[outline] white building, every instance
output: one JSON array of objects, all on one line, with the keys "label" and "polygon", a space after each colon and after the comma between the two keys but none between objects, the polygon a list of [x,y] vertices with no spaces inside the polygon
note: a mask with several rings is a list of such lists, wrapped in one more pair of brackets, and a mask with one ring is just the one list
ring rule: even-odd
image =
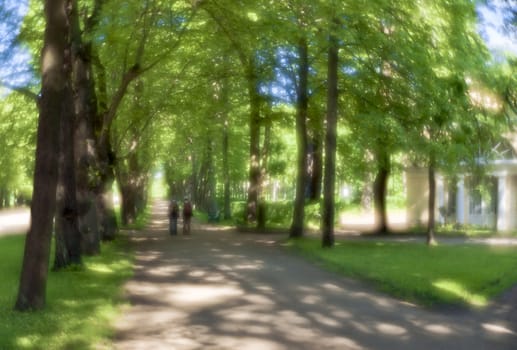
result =
[{"label": "white building", "polygon": [[[512,157],[508,159],[501,159],[491,162],[488,166],[487,173],[488,177],[485,183],[483,194],[476,188],[473,177],[469,175],[459,175],[456,184],[447,183],[443,176],[436,175],[436,210],[435,217],[438,223],[449,222],[486,227],[495,229],[499,232],[504,232],[517,230],[517,158]],[[427,224],[429,190],[427,169],[417,168],[406,168],[407,221],[409,226],[421,226]]]}]

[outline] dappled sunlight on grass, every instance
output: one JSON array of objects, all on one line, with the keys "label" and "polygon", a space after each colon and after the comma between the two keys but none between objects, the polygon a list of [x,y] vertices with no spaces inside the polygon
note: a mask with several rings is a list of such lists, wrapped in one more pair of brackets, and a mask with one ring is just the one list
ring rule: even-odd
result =
[{"label": "dappled sunlight on grass", "polygon": [[112,273],[115,271],[109,267],[105,265],[97,264],[89,264],[88,267],[88,269],[94,272],[99,273]]},{"label": "dappled sunlight on grass", "polygon": [[117,313],[122,301],[120,291],[121,283],[131,275],[131,258],[124,250],[126,246],[125,242],[120,240],[103,244],[101,256],[84,257],[84,268],[73,268],[57,272],[49,272],[47,284],[47,305],[43,311],[22,313],[13,310],[16,290],[19,274],[24,238],[23,236],[2,237],[0,244],[0,252],[5,260],[5,264],[0,265],[0,273],[2,277],[2,283],[0,287],[0,349],[89,349],[95,344],[110,334],[109,323]]},{"label": "dappled sunlight on grass", "polygon": [[477,295],[471,292],[464,286],[458,282],[446,279],[442,279],[436,281],[432,283],[433,286],[441,290],[454,296],[459,299],[464,300],[470,305],[479,306],[484,306],[488,303],[486,297],[481,295]]},{"label": "dappled sunlight on grass", "polygon": [[380,289],[405,299],[427,305],[440,304],[458,304],[476,307],[487,305],[490,299],[498,295],[508,288],[517,283],[517,248],[473,245],[460,245],[428,247],[422,244],[395,242],[361,241],[342,241],[332,249],[321,249],[319,240],[309,239],[293,240],[288,245],[311,259],[316,260],[331,269],[349,276],[373,282]]}]

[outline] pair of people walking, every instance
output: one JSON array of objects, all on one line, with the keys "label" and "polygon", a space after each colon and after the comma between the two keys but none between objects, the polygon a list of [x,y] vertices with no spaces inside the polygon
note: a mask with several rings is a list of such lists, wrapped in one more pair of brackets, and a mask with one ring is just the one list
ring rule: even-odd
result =
[{"label": "pair of people walking", "polygon": [[[180,212],[179,206],[176,200],[171,200],[168,211],[169,215],[169,233],[172,235],[177,235],[177,225]],[[182,210],[183,226],[183,234],[190,234],[191,226],[191,219],[193,215],[193,210],[191,202],[185,197]]]}]

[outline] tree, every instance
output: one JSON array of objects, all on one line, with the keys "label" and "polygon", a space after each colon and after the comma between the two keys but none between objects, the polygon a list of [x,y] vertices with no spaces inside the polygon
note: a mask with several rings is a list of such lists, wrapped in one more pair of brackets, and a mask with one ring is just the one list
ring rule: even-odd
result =
[{"label": "tree", "polygon": [[44,308],[45,303],[45,294],[52,227],[52,219],[54,215],[56,199],[55,195],[58,175],[58,155],[60,120],[64,117],[63,113],[69,112],[63,102],[70,90],[70,76],[71,72],[69,52],[69,24],[67,6],[67,0],[46,0],[45,5],[45,12],[46,26],[44,36],[44,44],[41,55],[42,59],[42,88],[39,109],[40,113],[39,117],[34,180],[34,188],[31,209],[31,225],[27,234],[18,294],[15,309],[22,311]]},{"label": "tree", "polygon": [[328,52],[328,77],[327,108],[325,138],[325,156],[323,194],[322,227],[322,245],[325,247],[332,247],[334,243],[335,192],[335,166],[338,112],[338,73],[339,59],[338,55],[339,45],[336,35],[336,28],[339,23],[338,19],[334,17],[330,21]]},{"label": "tree", "polygon": [[[260,61],[264,61],[260,54],[265,52],[259,52],[255,45],[251,48],[250,43],[257,43],[258,30],[265,29],[257,24],[263,17],[263,4],[259,3],[254,6],[248,2],[247,12],[236,9],[231,5],[211,7],[207,5],[204,8],[223,33],[235,51],[241,64],[243,75],[245,77],[250,111],[248,124],[249,130],[249,181],[246,216],[248,222],[257,222],[259,208],[263,206],[259,203],[262,189],[260,138],[262,97],[260,93],[260,73],[262,69]],[[246,17],[241,14],[247,13]]]},{"label": "tree", "polygon": [[297,165],[296,188],[296,193],[294,202],[293,217],[290,232],[290,237],[299,237],[303,235],[304,217],[305,195],[308,175],[307,166],[307,128],[308,96],[308,74],[309,70],[308,55],[308,46],[306,38],[299,38],[298,54],[300,59],[299,68],[299,81],[297,91],[296,135],[297,139]]}]

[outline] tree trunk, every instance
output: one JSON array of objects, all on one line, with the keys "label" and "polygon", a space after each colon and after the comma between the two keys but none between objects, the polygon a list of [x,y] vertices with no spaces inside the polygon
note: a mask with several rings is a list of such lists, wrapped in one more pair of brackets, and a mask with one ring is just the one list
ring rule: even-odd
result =
[{"label": "tree trunk", "polygon": [[[107,104],[107,90],[104,67],[99,62],[99,95],[98,104],[102,112],[96,114],[93,123],[97,137],[95,144],[97,148],[95,153],[97,157],[96,162],[96,168],[98,175],[97,180],[93,188],[95,196],[96,214],[100,227],[96,237],[94,232],[90,232],[91,236],[85,238],[89,253],[97,254],[100,250],[100,245],[99,238],[105,241],[114,240],[117,230],[117,224],[113,201],[113,184],[115,180],[115,175],[114,171],[116,158],[111,146],[110,133],[111,125],[118,106],[122,97],[117,94],[117,100],[112,103],[108,109]],[[123,79],[117,93],[125,92],[130,82],[138,76],[136,75],[130,80]]]},{"label": "tree trunk", "polygon": [[71,89],[68,90],[63,99],[63,112],[61,123],[59,171],[57,197],[57,209],[55,217],[55,257],[53,269],[58,270],[73,264],[81,264],[81,236],[78,225],[78,212],[76,194],[76,181],[75,168],[74,145],[74,123],[75,119],[74,110],[74,103]]},{"label": "tree trunk", "polygon": [[310,152],[309,156],[310,162],[309,184],[310,188],[309,197],[310,201],[315,202],[319,201],[321,196],[322,186],[323,161],[322,146],[322,140],[318,130],[314,130],[314,134],[310,139]]},{"label": "tree trunk", "polygon": [[264,137],[262,150],[261,165],[260,182],[261,182],[258,202],[257,223],[257,229],[265,229],[266,225],[267,215],[267,207],[266,200],[263,189],[263,185],[267,178],[267,172],[268,164],[269,152],[271,137],[271,122],[269,121],[264,124]]},{"label": "tree trunk", "polygon": [[[58,270],[74,264],[81,264],[81,234],[79,230],[79,220],[77,196],[76,165],[76,155],[75,151],[76,137],[76,111],[82,111],[82,105],[78,105],[72,90],[79,91],[74,88],[74,84],[71,79],[74,74],[70,76],[70,89],[67,90],[63,100],[63,114],[61,120],[59,166],[57,201],[57,210],[55,216],[55,256],[53,269]],[[67,66],[75,73],[76,59],[78,55],[80,40],[80,31],[76,0],[69,0],[70,46],[70,52],[66,56],[68,61]]]},{"label": "tree trunk", "polygon": [[431,156],[431,159],[428,170],[429,191],[428,204],[428,216],[427,239],[427,245],[436,245],[435,234],[435,208],[436,186],[435,173],[434,156]]},{"label": "tree trunk", "polygon": [[214,165],[213,138],[211,134],[207,141],[207,192],[206,196],[207,200],[207,211],[210,219],[214,219],[217,217],[218,209],[216,191],[216,181]]},{"label": "tree trunk", "polygon": [[136,202],[137,192],[136,194],[137,189],[130,183],[122,184],[120,179],[118,179],[121,199],[121,221],[122,225],[126,226],[134,223],[137,217]]},{"label": "tree trunk", "polygon": [[9,199],[8,201],[9,195],[7,189],[4,187],[0,187],[0,209],[4,208],[9,206]]},{"label": "tree trunk", "polygon": [[31,208],[31,225],[27,234],[18,294],[15,309],[22,311],[40,309],[45,306],[46,283],[47,279],[53,219],[56,201],[56,191],[58,176],[58,158],[60,121],[63,111],[63,103],[66,91],[70,88],[70,67],[66,66],[65,52],[68,47],[68,39],[69,31],[67,15],[67,0],[46,0],[44,7],[46,22],[44,37],[44,46],[42,52],[42,84],[39,114],[34,179],[34,187]]},{"label": "tree trunk", "polygon": [[308,104],[308,73],[309,69],[308,54],[308,46],[306,38],[301,38],[298,46],[299,64],[299,83],[297,95],[296,133],[297,141],[297,165],[296,188],[292,222],[289,235],[291,238],[303,236],[304,231],[305,203],[305,193],[307,182],[307,126]]},{"label": "tree trunk", "polygon": [[[325,146],[325,163],[324,172],[323,195],[322,226],[322,243],[323,247],[332,247],[334,244],[334,240],[335,180],[337,132],[338,93],[338,41],[335,35],[332,33],[329,38],[328,59],[328,79],[327,108],[326,123]],[[336,25],[333,22],[332,28]]]},{"label": "tree trunk", "polygon": [[374,205],[375,221],[376,231],[381,234],[387,234],[389,231],[387,221],[387,207],[386,203],[388,180],[390,172],[390,156],[386,151],[382,150],[377,153],[377,160],[378,168],[373,187]]},{"label": "tree trunk", "polygon": [[249,166],[249,183],[246,216],[247,222],[256,222],[257,218],[258,204],[259,197],[261,190],[260,148],[260,97],[257,90],[258,88],[258,84],[256,75],[254,71],[254,64],[250,63],[249,65],[247,77],[248,83],[248,92],[250,103],[250,116],[249,123],[250,141]]},{"label": "tree trunk", "polygon": [[97,100],[93,77],[91,45],[83,45],[79,38],[75,45],[74,56],[74,82],[76,94],[76,111],[77,119],[75,131],[75,146],[77,202],[79,231],[83,242],[94,242],[92,250],[87,244],[83,251],[91,255],[98,250],[98,243],[100,239],[100,229],[96,214],[95,191],[96,183],[100,180],[96,177],[97,171],[97,147],[94,132],[97,113]]},{"label": "tree trunk", "polygon": [[222,149],[223,155],[223,170],[224,192],[224,219],[226,220],[231,219],[231,187],[229,163],[229,143],[228,122],[225,117],[223,132],[223,145]]},{"label": "tree trunk", "polygon": [[121,200],[121,221],[123,225],[133,224],[143,212],[146,206],[147,200],[146,196],[147,186],[147,179],[145,175],[132,173],[124,177],[117,176],[117,181],[119,185]]},{"label": "tree trunk", "polygon": [[[115,179],[114,169],[116,158],[114,153],[111,148],[110,141],[106,139],[99,142],[99,149],[100,175],[100,183],[97,188],[96,195],[97,215],[101,226],[100,237],[103,241],[110,241],[114,239],[116,234],[117,228],[116,215],[115,215],[113,199],[113,186]],[[91,248],[100,251],[100,244],[95,241],[91,241]]]}]

